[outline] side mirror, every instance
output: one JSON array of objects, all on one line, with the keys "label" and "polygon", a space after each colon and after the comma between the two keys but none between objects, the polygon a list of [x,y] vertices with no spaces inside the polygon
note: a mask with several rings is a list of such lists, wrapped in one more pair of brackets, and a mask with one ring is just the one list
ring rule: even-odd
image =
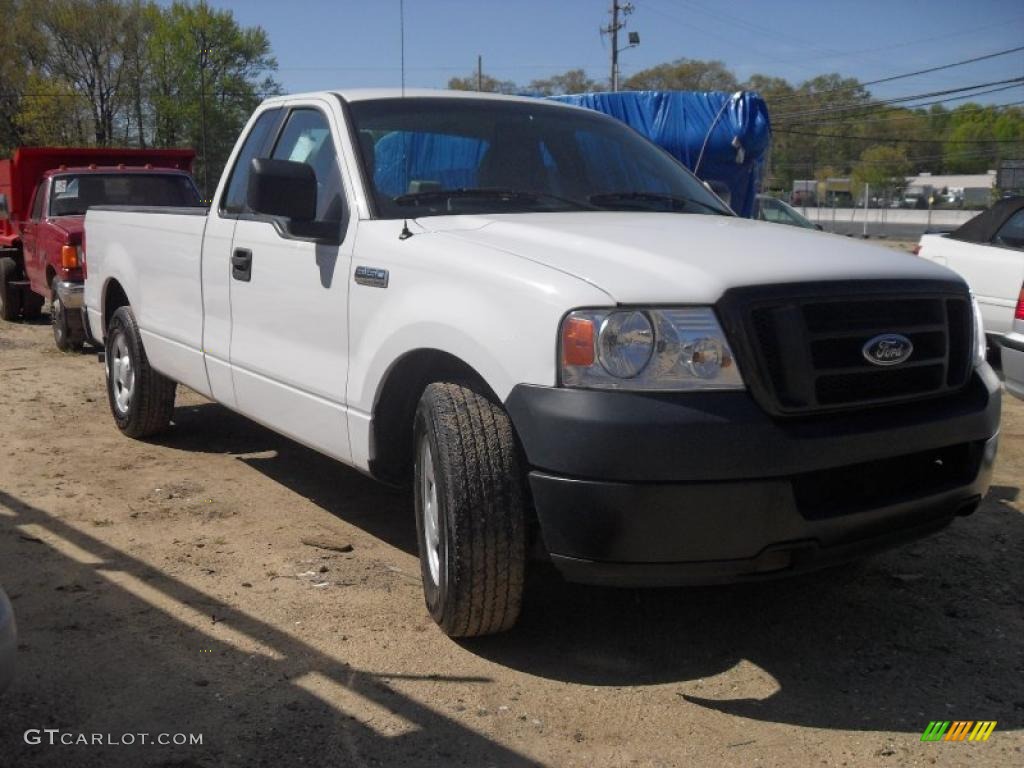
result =
[{"label": "side mirror", "polygon": [[317,200],[317,181],[313,169],[306,163],[265,158],[252,158],[247,188],[247,205],[255,213],[284,218],[291,222],[311,222],[316,218]]},{"label": "side mirror", "polygon": [[8,220],[10,217],[9,205],[7,195],[5,194],[0,194],[0,220]]}]

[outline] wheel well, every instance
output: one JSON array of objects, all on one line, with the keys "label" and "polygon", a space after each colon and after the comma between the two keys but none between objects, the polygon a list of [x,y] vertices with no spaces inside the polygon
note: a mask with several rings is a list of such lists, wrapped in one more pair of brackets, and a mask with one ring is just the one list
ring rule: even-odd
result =
[{"label": "wheel well", "polygon": [[112,316],[117,309],[121,307],[130,305],[127,296],[119,282],[115,279],[109,281],[104,291],[103,308],[103,329],[107,327]]},{"label": "wheel well", "polygon": [[9,246],[0,246],[0,258],[11,258],[15,263],[17,270],[17,274],[19,278],[24,277],[24,271],[23,254],[20,240],[13,240]]},{"label": "wheel well", "polygon": [[496,402],[500,401],[478,372],[457,357],[439,350],[423,349],[408,353],[397,361],[387,374],[376,399],[371,425],[370,470],[374,477],[389,483],[404,484],[411,476],[413,453],[412,429],[415,412],[423,392],[431,382],[457,382],[471,386],[481,394]]}]

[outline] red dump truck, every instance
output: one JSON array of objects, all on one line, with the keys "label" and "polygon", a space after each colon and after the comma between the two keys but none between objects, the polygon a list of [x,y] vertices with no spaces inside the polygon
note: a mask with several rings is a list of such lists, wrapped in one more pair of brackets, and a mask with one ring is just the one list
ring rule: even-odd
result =
[{"label": "red dump truck", "polygon": [[12,158],[0,160],[0,318],[8,321],[38,318],[47,299],[51,300],[51,316],[56,346],[65,351],[79,349],[86,340],[86,328],[81,318],[85,260],[83,248],[83,226],[86,209],[96,205],[201,206],[201,199],[190,174],[195,152],[189,149],[138,150],[134,149],[25,147],[16,150]]}]

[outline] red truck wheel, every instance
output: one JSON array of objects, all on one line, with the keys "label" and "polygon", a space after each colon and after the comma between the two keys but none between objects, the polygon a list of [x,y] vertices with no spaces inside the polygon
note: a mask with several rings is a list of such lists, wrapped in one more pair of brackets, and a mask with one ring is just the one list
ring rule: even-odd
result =
[{"label": "red truck wheel", "polygon": [[57,291],[57,282],[55,278],[51,291],[51,323],[56,346],[62,351],[69,352],[82,350],[84,342],[84,330],[80,319],[71,317],[64,306]]},{"label": "red truck wheel", "polygon": [[22,309],[22,293],[19,286],[9,285],[17,276],[17,265],[11,257],[2,257],[0,261],[0,318],[7,321],[14,321],[20,317]]}]

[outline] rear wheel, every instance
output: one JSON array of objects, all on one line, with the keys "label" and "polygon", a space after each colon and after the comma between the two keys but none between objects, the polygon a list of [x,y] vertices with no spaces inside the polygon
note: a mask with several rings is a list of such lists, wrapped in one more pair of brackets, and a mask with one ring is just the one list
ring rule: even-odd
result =
[{"label": "rear wheel", "polygon": [[55,279],[51,287],[51,322],[55,343],[60,350],[67,352],[82,350],[84,342],[84,331],[80,314],[71,313],[64,307],[57,290],[57,280]]},{"label": "rear wheel", "polygon": [[136,321],[130,307],[124,306],[114,312],[106,336],[105,355],[108,398],[112,414],[119,430],[130,437],[141,438],[156,434],[166,429],[172,419],[176,388],[176,383],[151,368],[148,361]]},{"label": "rear wheel", "polygon": [[511,422],[501,407],[473,390],[453,383],[437,383],[427,386],[415,416],[415,506],[423,588],[428,611],[446,634],[455,637],[478,636],[507,630],[515,624],[521,608],[525,566],[525,489]]},{"label": "rear wheel", "polygon": [[22,306],[22,292],[20,286],[10,285],[16,279],[18,270],[17,263],[11,257],[1,257],[0,262],[0,319],[11,321],[17,320],[21,316]]}]

